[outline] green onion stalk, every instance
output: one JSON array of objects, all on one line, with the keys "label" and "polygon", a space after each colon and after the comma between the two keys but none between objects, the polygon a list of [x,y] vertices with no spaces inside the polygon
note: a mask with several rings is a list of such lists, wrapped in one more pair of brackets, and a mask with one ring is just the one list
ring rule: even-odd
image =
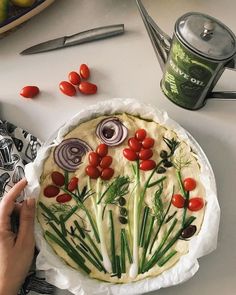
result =
[{"label": "green onion stalk", "polygon": [[97,181],[96,192],[96,203],[97,211],[96,218],[97,226],[99,234],[100,239],[101,251],[102,256],[103,260],[103,264],[107,272],[110,273],[112,272],[112,266],[108,253],[106,245],[106,240],[104,232],[103,219],[103,206],[101,202],[99,202],[100,198],[101,186],[100,179],[99,177]]}]

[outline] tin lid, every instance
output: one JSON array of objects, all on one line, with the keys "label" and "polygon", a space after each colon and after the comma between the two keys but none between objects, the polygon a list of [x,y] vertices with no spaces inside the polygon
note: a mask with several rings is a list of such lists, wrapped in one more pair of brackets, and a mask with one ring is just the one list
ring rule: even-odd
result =
[{"label": "tin lid", "polygon": [[175,31],[178,38],[187,46],[192,50],[200,54],[209,59],[220,60],[225,60],[233,56],[236,52],[236,39],[234,33],[226,26],[218,20],[210,16],[200,13],[190,12],[180,17],[177,21],[175,25]]}]

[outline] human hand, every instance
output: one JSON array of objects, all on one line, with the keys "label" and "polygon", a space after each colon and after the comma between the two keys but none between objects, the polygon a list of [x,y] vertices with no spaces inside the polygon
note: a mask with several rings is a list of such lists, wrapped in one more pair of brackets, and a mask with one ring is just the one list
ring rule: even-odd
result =
[{"label": "human hand", "polygon": [[[24,280],[31,265],[34,253],[35,240],[34,239],[34,226],[35,204],[35,199],[28,199],[20,204],[14,203],[27,184],[26,179],[21,179],[4,197],[0,204],[0,295],[16,295]],[[19,216],[19,230],[17,234],[12,232],[11,223],[11,216],[14,210]]]}]

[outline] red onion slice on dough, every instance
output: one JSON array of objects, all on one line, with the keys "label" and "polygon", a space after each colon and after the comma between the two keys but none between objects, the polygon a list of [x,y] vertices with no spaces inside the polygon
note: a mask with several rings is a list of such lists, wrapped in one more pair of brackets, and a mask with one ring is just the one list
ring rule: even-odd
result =
[{"label": "red onion slice on dough", "polygon": [[71,138],[69,139],[64,140],[55,148],[54,153],[54,159],[57,165],[61,168],[67,171],[71,172],[75,171],[80,164],[82,164],[82,159],[85,155],[88,152],[92,150],[90,146],[85,142],[77,138]]},{"label": "red onion slice on dough", "polygon": [[114,117],[110,117],[112,118],[105,119],[101,121],[98,125],[96,129],[96,135],[101,139],[103,143],[107,144],[109,146],[116,146],[122,143],[126,138],[128,134],[128,130],[127,129],[118,118]]}]

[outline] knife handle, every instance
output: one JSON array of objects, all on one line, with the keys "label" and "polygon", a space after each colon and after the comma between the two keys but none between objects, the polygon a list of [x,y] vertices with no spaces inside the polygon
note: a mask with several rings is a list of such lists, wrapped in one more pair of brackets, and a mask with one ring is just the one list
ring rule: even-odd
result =
[{"label": "knife handle", "polygon": [[124,33],[124,24],[117,24],[119,25],[115,25],[100,27],[96,28],[82,32],[69,36],[65,37],[65,41],[64,46],[70,46],[78,44],[80,44],[97,40],[107,38],[112,36],[119,35]]}]

